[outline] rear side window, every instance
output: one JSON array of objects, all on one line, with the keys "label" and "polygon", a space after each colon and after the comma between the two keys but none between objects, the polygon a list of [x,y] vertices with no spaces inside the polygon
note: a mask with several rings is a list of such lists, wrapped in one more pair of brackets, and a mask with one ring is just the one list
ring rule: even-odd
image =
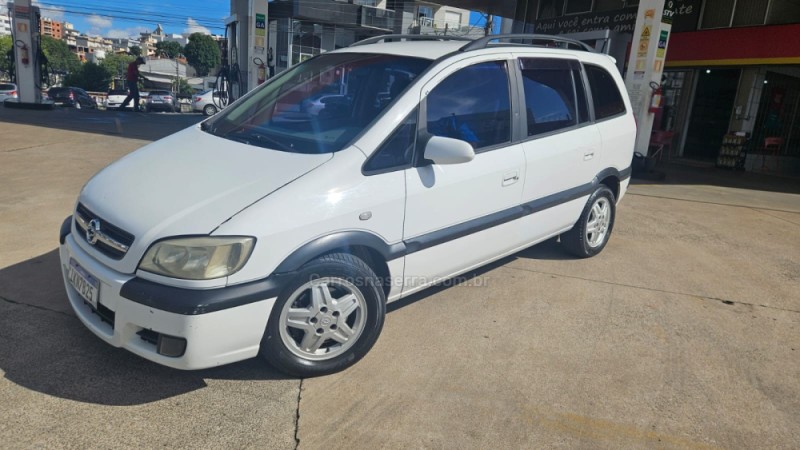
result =
[{"label": "rear side window", "polygon": [[577,63],[558,59],[522,58],[520,62],[523,78],[523,86],[525,94],[528,136],[534,136],[555,131],[573,126],[588,121],[588,110],[583,85]]},{"label": "rear side window", "polygon": [[429,134],[463,140],[471,144],[475,150],[511,141],[511,121],[510,94],[506,61],[493,61],[473,65],[457,71],[435,87],[427,98],[427,126]]},{"label": "rear side window", "polygon": [[586,65],[585,67],[592,95],[595,114],[595,118],[598,120],[624,113],[626,110],[623,100],[616,83],[611,75],[604,69],[598,66]]}]

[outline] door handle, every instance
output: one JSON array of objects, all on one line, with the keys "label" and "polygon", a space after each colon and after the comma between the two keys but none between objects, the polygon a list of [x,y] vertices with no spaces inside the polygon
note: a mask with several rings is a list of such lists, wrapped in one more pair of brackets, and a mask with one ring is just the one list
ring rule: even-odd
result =
[{"label": "door handle", "polygon": [[519,172],[517,171],[513,171],[515,172],[511,172],[504,174],[503,179],[502,185],[507,186],[511,185],[515,183],[519,180]]},{"label": "door handle", "polygon": [[584,153],[584,160],[586,161],[591,160],[594,156],[594,151],[592,151]]}]

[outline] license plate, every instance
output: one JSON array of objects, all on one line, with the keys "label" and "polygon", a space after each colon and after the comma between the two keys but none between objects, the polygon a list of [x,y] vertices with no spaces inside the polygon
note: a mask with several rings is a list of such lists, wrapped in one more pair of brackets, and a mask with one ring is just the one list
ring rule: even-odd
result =
[{"label": "license plate", "polygon": [[68,279],[70,283],[87,303],[88,302],[93,308],[97,308],[99,292],[99,281],[93,277],[73,259],[70,259],[68,270]]},{"label": "license plate", "polygon": [[160,99],[152,99],[151,101],[154,103],[161,103],[164,102]]}]

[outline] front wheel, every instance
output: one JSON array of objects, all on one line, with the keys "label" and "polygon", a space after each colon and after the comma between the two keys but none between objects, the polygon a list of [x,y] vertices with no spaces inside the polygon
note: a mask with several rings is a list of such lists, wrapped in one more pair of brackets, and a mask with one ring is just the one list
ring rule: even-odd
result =
[{"label": "front wheel", "polygon": [[615,216],[615,198],[613,193],[608,187],[600,185],[591,195],[578,221],[572,229],[561,236],[561,242],[569,252],[581,258],[591,257],[601,252],[607,243],[613,228]]},{"label": "front wheel", "polygon": [[322,256],[305,265],[285,289],[273,307],[261,345],[260,354],[272,365],[278,369],[293,376],[308,377],[324,375],[340,371],[356,363],[372,348],[382,329],[386,310],[384,293],[377,276],[364,261],[350,254],[339,253]]}]

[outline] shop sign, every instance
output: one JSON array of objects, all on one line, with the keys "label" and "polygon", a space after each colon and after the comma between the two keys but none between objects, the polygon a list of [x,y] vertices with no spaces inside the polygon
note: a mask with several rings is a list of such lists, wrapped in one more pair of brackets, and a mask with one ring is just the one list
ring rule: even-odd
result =
[{"label": "shop sign", "polygon": [[575,33],[609,29],[615,31],[633,33],[638,11],[638,7],[631,7],[613,11],[597,12],[574,15],[538,20],[533,22],[535,33],[554,34]]}]

